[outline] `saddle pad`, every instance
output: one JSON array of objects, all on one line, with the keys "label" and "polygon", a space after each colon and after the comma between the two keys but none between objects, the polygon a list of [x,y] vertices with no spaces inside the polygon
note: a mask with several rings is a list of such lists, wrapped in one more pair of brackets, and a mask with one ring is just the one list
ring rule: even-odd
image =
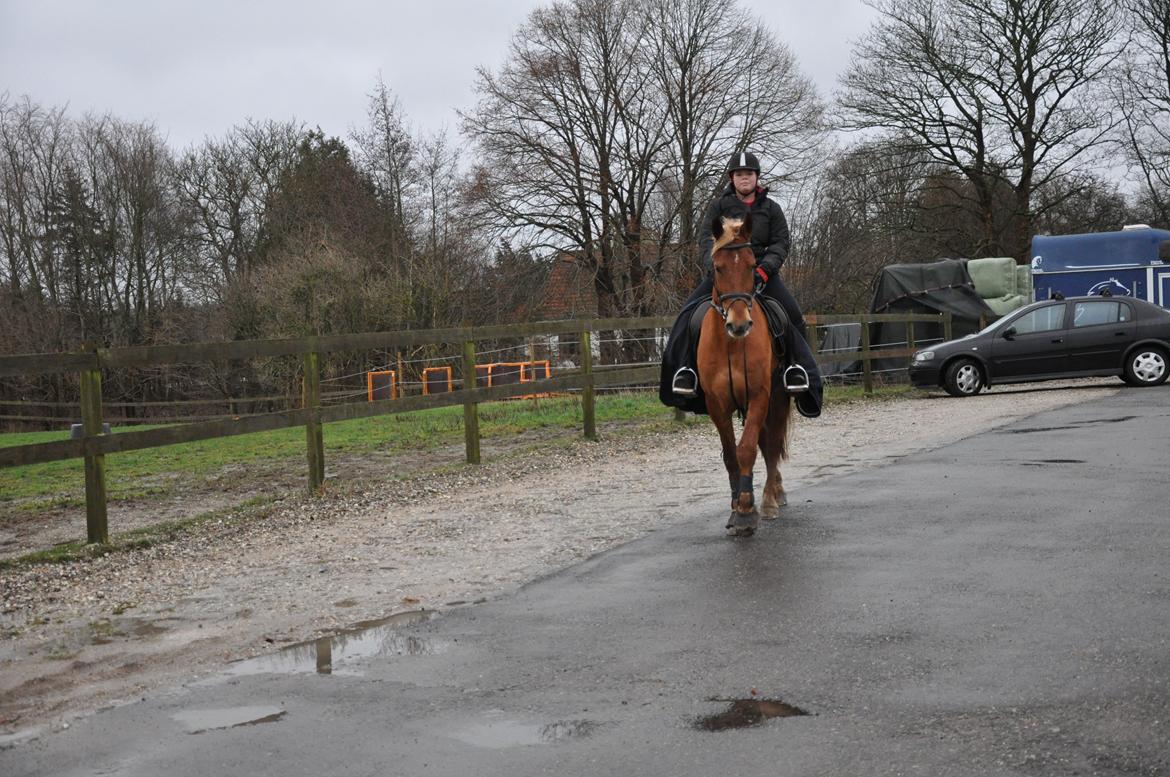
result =
[{"label": "saddle pad", "polygon": [[[769,331],[774,340],[783,336],[789,325],[789,319],[783,308],[778,301],[768,296],[757,294],[755,298],[756,302],[760,304],[768,324]],[[710,300],[704,300],[695,306],[689,321],[688,328],[693,342],[697,344],[700,336],[703,321],[707,312],[714,306]]]}]

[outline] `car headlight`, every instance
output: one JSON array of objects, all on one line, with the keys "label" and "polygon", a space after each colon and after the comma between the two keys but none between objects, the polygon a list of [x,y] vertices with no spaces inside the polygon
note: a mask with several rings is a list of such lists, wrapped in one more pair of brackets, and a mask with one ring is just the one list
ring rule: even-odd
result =
[{"label": "car headlight", "polygon": [[914,362],[923,362],[933,360],[936,354],[932,351],[921,351],[914,354]]}]

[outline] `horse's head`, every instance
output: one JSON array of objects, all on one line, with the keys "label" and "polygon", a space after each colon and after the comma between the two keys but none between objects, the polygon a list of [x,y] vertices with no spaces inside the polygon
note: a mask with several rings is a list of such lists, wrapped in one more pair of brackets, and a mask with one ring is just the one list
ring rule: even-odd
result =
[{"label": "horse's head", "polygon": [[715,239],[712,249],[712,259],[714,274],[712,302],[724,320],[726,330],[731,337],[739,339],[747,336],[753,325],[751,310],[756,279],[755,269],[756,265],[755,257],[751,249],[751,217],[748,211],[742,219],[716,217],[712,227],[712,233]]}]

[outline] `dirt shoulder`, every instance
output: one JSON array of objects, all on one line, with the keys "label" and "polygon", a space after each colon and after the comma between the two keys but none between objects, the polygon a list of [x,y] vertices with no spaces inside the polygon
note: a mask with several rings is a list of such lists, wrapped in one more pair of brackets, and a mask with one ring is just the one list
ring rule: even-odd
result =
[{"label": "dirt shoulder", "polygon": [[[438,473],[378,480],[375,467],[361,467],[361,477],[334,478],[324,497],[289,496],[270,504],[204,523],[166,543],[73,564],[44,564],[0,571],[0,745],[66,725],[71,718],[220,670],[227,662],[268,652],[367,620],[421,607],[440,610],[506,594],[529,581],[674,522],[692,512],[678,508],[722,495],[726,489],[716,435],[708,423],[672,431],[607,435],[598,443],[556,444],[503,456],[485,442],[483,465],[460,466],[461,450],[431,454],[414,464],[416,473],[436,467]],[[819,420],[796,419],[791,459],[783,468],[786,488],[794,498],[809,484],[943,445],[1063,405],[1101,400],[1121,390],[1116,384],[1094,381],[1020,390],[1004,389],[961,400],[934,395],[829,406]],[[722,541],[723,514],[711,515],[711,539]]]}]

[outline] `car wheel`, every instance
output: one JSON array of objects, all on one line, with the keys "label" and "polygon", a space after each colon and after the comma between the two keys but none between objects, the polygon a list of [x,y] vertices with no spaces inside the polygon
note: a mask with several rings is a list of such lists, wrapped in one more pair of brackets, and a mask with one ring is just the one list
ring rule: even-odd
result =
[{"label": "car wheel", "polygon": [[1140,347],[1131,353],[1127,358],[1124,369],[1125,380],[1133,386],[1150,387],[1159,385],[1166,381],[1170,373],[1170,365],[1166,352],[1157,347]]},{"label": "car wheel", "polygon": [[969,359],[960,359],[948,365],[945,372],[944,381],[944,389],[953,396],[960,397],[976,395],[983,387],[984,383],[981,367],[973,360]]}]

